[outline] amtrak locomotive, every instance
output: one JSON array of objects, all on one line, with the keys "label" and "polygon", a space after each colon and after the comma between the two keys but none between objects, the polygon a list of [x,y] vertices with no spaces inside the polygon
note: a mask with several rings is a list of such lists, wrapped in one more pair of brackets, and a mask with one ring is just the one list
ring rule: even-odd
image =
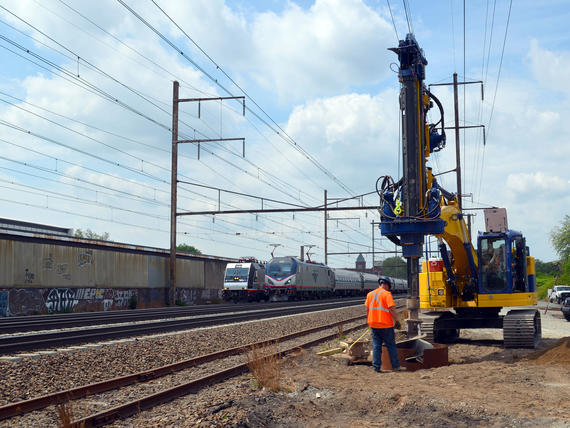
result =
[{"label": "amtrak locomotive", "polygon": [[[264,286],[265,294],[277,300],[282,300],[278,297],[285,298],[316,298],[338,296],[356,296],[363,295],[378,286],[378,276],[374,274],[331,268],[325,265],[311,262],[302,261],[295,257],[276,257],[266,264]],[[392,293],[397,294],[407,293],[407,281],[391,277],[393,284]]]}]

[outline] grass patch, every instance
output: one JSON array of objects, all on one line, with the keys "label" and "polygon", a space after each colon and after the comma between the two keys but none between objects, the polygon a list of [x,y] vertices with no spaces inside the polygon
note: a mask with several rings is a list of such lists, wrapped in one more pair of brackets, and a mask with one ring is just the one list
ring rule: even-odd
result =
[{"label": "grass patch", "polygon": [[338,331],[337,336],[339,340],[343,340],[347,337],[346,336],[343,329],[343,325],[341,324],[340,323],[337,327]]},{"label": "grass patch", "polygon": [[58,428],[85,428],[85,423],[78,424],[73,422],[76,418],[74,414],[72,403],[68,401],[68,402],[57,405],[58,422],[57,424]]},{"label": "grass patch", "polygon": [[283,382],[281,369],[282,365],[281,353],[277,349],[277,343],[265,345],[260,346],[256,345],[252,345],[247,355],[247,364],[249,369],[252,374],[258,388],[265,388],[273,392],[286,391],[291,391],[291,388]]}]

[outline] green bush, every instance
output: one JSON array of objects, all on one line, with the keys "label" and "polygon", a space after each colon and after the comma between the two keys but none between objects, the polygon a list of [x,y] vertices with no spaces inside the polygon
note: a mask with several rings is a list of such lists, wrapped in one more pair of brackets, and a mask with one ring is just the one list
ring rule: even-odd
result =
[{"label": "green bush", "polygon": [[561,285],[570,284],[570,260],[563,262],[557,262],[560,267],[560,273],[537,273],[536,275],[538,298],[546,300],[547,298],[547,292],[550,287],[551,289],[553,285]]},{"label": "green bush", "polygon": [[132,295],[129,300],[129,306],[128,304],[129,309],[136,309],[138,304],[138,301],[136,295]]}]

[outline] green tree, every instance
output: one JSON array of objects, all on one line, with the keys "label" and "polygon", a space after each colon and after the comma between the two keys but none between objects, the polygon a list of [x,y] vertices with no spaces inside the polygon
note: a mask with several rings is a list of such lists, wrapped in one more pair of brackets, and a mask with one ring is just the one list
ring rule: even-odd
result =
[{"label": "green tree", "polygon": [[98,234],[94,232],[90,229],[85,230],[87,231],[83,231],[80,229],[76,229],[74,233],[74,236],[80,238],[92,239],[99,240],[107,241],[110,239],[110,235],[107,231],[102,234]]},{"label": "green tree", "polygon": [[180,251],[195,254],[199,255],[203,253],[202,252],[194,246],[187,244],[183,243],[185,244],[181,244],[177,245],[177,251]]},{"label": "green tree", "polygon": [[561,272],[561,265],[559,261],[545,262],[535,258],[535,269],[537,274],[556,275]]},{"label": "green tree", "polygon": [[405,260],[400,257],[396,256],[385,259],[382,264],[382,269],[383,275],[403,279],[407,279],[407,264]]},{"label": "green tree", "polygon": [[563,262],[570,258],[570,217],[567,213],[562,221],[561,225],[554,227],[550,234],[552,244],[555,250],[561,258]]}]

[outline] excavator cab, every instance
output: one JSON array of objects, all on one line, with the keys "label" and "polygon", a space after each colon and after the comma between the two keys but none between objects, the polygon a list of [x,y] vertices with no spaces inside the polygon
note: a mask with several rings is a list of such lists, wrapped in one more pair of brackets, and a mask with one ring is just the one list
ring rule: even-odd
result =
[{"label": "excavator cab", "polygon": [[479,293],[503,293],[508,292],[508,282],[507,278],[508,274],[505,247],[506,240],[504,236],[485,236],[479,238],[478,253],[478,259],[480,260],[479,283]]},{"label": "excavator cab", "polygon": [[509,230],[505,233],[481,233],[478,238],[478,258],[480,262],[479,277],[479,294],[506,294],[518,292],[525,293],[531,293],[535,291],[534,272],[530,272],[527,265],[530,258],[525,239],[519,232]]}]

